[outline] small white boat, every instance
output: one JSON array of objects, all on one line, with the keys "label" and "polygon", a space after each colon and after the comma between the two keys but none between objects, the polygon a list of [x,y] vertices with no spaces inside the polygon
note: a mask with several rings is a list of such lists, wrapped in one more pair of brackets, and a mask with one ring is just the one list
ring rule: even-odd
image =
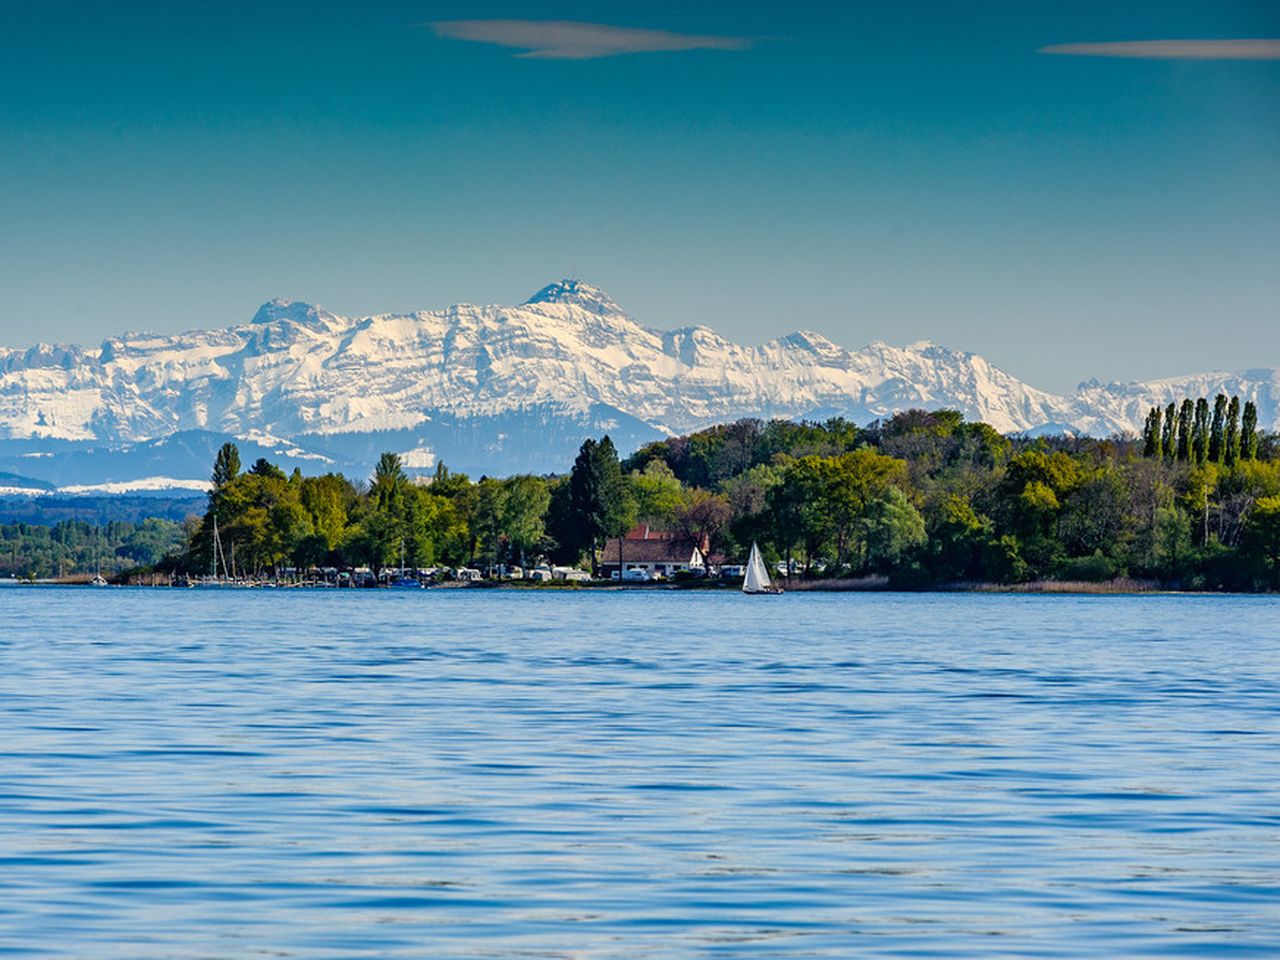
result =
[{"label": "small white boat", "polygon": [[771,581],[757,545],[754,541],[745,572],[742,590],[746,594],[779,594],[783,592],[781,587],[774,585]]},{"label": "small white boat", "polygon": [[98,573],[90,582],[90,585],[94,587],[105,587],[109,585],[107,580]]}]

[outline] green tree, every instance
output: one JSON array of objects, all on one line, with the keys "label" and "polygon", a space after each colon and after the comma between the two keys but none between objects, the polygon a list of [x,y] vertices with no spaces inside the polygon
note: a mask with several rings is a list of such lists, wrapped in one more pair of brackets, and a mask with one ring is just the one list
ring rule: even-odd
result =
[{"label": "green tree", "polygon": [[820,536],[815,536],[818,531],[809,529],[813,512],[807,508],[809,491],[805,485],[808,479],[800,465],[805,460],[781,463],[781,477],[765,490],[765,526],[769,533],[769,538],[784,558],[788,577],[793,568],[793,554],[797,547],[803,545],[808,556],[812,556],[814,540],[820,542]]},{"label": "green tree", "polygon": [[550,493],[548,483],[541,477],[522,475],[509,478],[505,481],[507,496],[502,525],[512,556],[522,564],[526,564],[531,556],[545,548],[546,530],[545,518],[550,504]]},{"label": "green tree", "polygon": [[1200,398],[1195,401],[1192,435],[1192,460],[1197,464],[1203,464],[1207,461],[1209,444],[1209,408],[1206,398]]},{"label": "green tree", "polygon": [[987,575],[984,566],[985,551],[992,538],[993,525],[990,519],[979,515],[968,501],[956,494],[949,494],[926,520],[930,538],[928,564],[935,580],[941,583],[949,583],[980,579]]},{"label": "green tree", "polygon": [[349,518],[357,497],[356,491],[344,477],[332,473],[321,476],[302,478],[298,497],[308,514],[314,533],[324,540],[326,553],[336,548],[344,539]]},{"label": "green tree", "polygon": [[580,548],[590,549],[593,575],[598,571],[598,548],[607,537],[620,536],[628,527],[633,509],[626,480],[622,473],[615,448],[607,434],[599,443],[590,438],[583,443],[570,475],[569,486],[569,534]]},{"label": "green tree", "polygon": [[268,568],[276,571],[280,564],[293,556],[299,541],[313,532],[309,517],[300,500],[300,484],[290,483],[281,470],[261,459],[249,472],[240,475],[222,488],[216,508],[223,539],[222,550],[227,556],[227,566],[236,568],[229,572],[261,573]]},{"label": "green tree", "polygon": [[924,519],[902,490],[895,486],[889,488],[867,505],[864,522],[867,548],[867,563],[870,569],[886,573],[901,563],[909,555],[927,542]]},{"label": "green tree", "polygon": [[1192,550],[1191,523],[1186,513],[1175,507],[1157,508],[1155,527],[1155,561],[1162,578],[1168,581],[1177,581],[1184,575]]},{"label": "green tree", "polygon": [[1240,457],[1240,405],[1238,396],[1233,396],[1229,403],[1224,438],[1224,463],[1228,466],[1234,466],[1238,461]]},{"label": "green tree", "polygon": [[283,471],[277,466],[264,458],[258,458],[250,468],[249,473],[255,476],[264,477],[269,477],[273,479],[283,480],[287,479]]},{"label": "green tree", "polygon": [[1143,436],[1144,445],[1143,456],[1149,458],[1160,458],[1163,452],[1162,439],[1161,411],[1158,407],[1154,407],[1149,410],[1144,423]]},{"label": "green tree", "polygon": [[1223,463],[1225,451],[1224,436],[1228,401],[1224,394],[1220,393],[1215,397],[1209,441],[1208,457],[1209,461],[1218,464]]},{"label": "green tree", "polygon": [[226,442],[220,448],[216,456],[212,477],[212,483],[215,493],[238,476],[241,468],[241,463],[238,448],[234,443]]},{"label": "green tree", "polygon": [[1244,405],[1241,423],[1241,449],[1240,458],[1244,460],[1253,460],[1257,458],[1258,445],[1257,422],[1257,411],[1256,404],[1252,401],[1247,401]]},{"label": "green tree", "polygon": [[361,530],[362,536],[356,541],[367,562],[377,575],[385,566],[399,563],[402,555],[408,558],[411,536],[408,519],[406,490],[410,486],[400,458],[396,453],[384,452],[377,462],[370,483],[370,501],[363,511]]},{"label": "green tree", "polygon": [[637,520],[663,530],[671,528],[675,524],[677,511],[683,506],[685,493],[681,483],[664,460],[652,460],[640,471],[632,471],[630,479]]},{"label": "green tree", "polygon": [[1010,459],[1003,478],[994,491],[1000,523],[1016,537],[1019,557],[1033,576],[1045,576],[1062,555],[1063,547],[1057,536],[1057,521],[1065,500],[1084,481],[1084,474],[1079,463],[1063,451],[1023,450]]},{"label": "green tree", "polygon": [[[789,491],[795,510],[795,529],[792,533],[804,555],[804,566],[807,574],[815,561],[832,545],[838,520],[830,511],[827,499],[831,480],[827,462],[832,458],[816,456],[805,456],[786,465],[782,486]],[[850,516],[850,524],[855,517]]]},{"label": "green tree", "polygon": [[1177,460],[1181,462],[1189,462],[1191,458],[1192,427],[1194,419],[1194,402],[1189,398],[1183,400],[1178,415]]},{"label": "green tree", "polygon": [[1245,524],[1242,548],[1244,555],[1252,561],[1258,582],[1265,584],[1268,590],[1280,591],[1280,496],[1259,498],[1254,505]]},{"label": "green tree", "polygon": [[783,484],[794,488],[800,497],[800,534],[805,546],[807,563],[811,563],[817,553],[828,546],[834,550],[836,567],[845,567],[857,554],[860,564],[865,543],[862,519],[869,503],[893,485],[906,486],[908,482],[906,461],[881,454],[869,447],[863,447],[851,452],[831,457],[805,457],[788,465]]},{"label": "green tree", "polygon": [[1174,459],[1178,442],[1177,417],[1177,411],[1174,403],[1170,402],[1165,409],[1162,437],[1162,446],[1164,457],[1170,460]]},{"label": "green tree", "polygon": [[1068,558],[1089,557],[1100,551],[1110,556],[1120,554],[1132,533],[1130,520],[1133,508],[1129,490],[1119,468],[1106,464],[1084,473],[1079,484],[1064,495],[1061,512],[1057,519],[1056,533]]},{"label": "green tree", "polygon": [[371,491],[380,509],[390,508],[401,496],[407,479],[401,458],[393,452],[383,452],[377,462],[371,482]]},{"label": "green tree", "polygon": [[504,534],[503,524],[508,498],[508,489],[502,481],[492,478],[482,477],[477,485],[475,510],[472,517],[473,527],[478,553],[489,565],[495,565],[502,561]]}]

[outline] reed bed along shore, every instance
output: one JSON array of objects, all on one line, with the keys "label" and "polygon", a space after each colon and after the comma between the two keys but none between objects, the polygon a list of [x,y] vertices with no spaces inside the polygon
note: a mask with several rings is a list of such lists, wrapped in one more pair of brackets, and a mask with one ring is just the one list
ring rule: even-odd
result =
[{"label": "reed bed along shore", "polygon": [[[1036,580],[1022,583],[968,582],[931,586],[917,592],[973,592],[996,593],[1075,594],[1099,594],[1177,593],[1186,592],[1162,588],[1157,582],[1126,577],[1103,581]],[[788,592],[859,592],[893,590],[888,576],[866,576],[858,578],[803,581],[798,579],[780,581]]]},{"label": "reed bed along shore", "polygon": [[1069,581],[1041,580],[1010,584],[988,583],[960,584],[945,588],[958,591],[1016,593],[1079,594],[1106,594],[1171,593],[1189,592],[1162,588],[1157,582],[1130,578],[1118,578],[1105,581]]}]

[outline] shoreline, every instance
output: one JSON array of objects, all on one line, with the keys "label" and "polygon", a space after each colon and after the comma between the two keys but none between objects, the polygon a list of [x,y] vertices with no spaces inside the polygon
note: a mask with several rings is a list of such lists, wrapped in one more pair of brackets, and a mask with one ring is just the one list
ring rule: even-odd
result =
[{"label": "shoreline", "polygon": [[[962,582],[917,589],[894,588],[885,576],[877,575],[851,579],[778,581],[785,593],[856,593],[955,594],[960,593],[1081,596],[1277,596],[1266,592],[1186,590],[1163,587],[1155,581],[1121,578],[1105,581],[1063,581],[1041,580],[1010,584],[991,582]],[[622,583],[610,581],[576,582],[517,581],[444,581],[423,586],[421,592],[440,590],[488,590],[530,592],[739,592],[738,583],[688,581],[672,582]],[[169,584],[138,578],[108,582],[111,588],[182,590],[262,590],[348,592],[406,592],[389,588],[338,588],[305,583],[275,582],[271,581],[209,584]],[[0,578],[0,587],[90,587],[91,575],[33,580]]]}]

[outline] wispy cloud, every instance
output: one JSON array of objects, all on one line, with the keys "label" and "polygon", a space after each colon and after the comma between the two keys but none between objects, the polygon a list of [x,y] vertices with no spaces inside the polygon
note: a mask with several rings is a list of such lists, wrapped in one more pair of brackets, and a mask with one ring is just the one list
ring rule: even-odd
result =
[{"label": "wispy cloud", "polygon": [[1043,47],[1039,52],[1049,54],[1081,56],[1146,59],[1229,60],[1267,60],[1280,59],[1280,39],[1230,39],[1226,40],[1163,40],[1061,44]]},{"label": "wispy cloud", "polygon": [[439,37],[485,43],[523,50],[518,56],[523,58],[581,60],[626,54],[683,51],[704,49],[721,50],[743,50],[753,45],[749,38],[726,36],[684,34],[666,31],[630,28],[574,21],[502,20],[455,20],[427,23]]}]

